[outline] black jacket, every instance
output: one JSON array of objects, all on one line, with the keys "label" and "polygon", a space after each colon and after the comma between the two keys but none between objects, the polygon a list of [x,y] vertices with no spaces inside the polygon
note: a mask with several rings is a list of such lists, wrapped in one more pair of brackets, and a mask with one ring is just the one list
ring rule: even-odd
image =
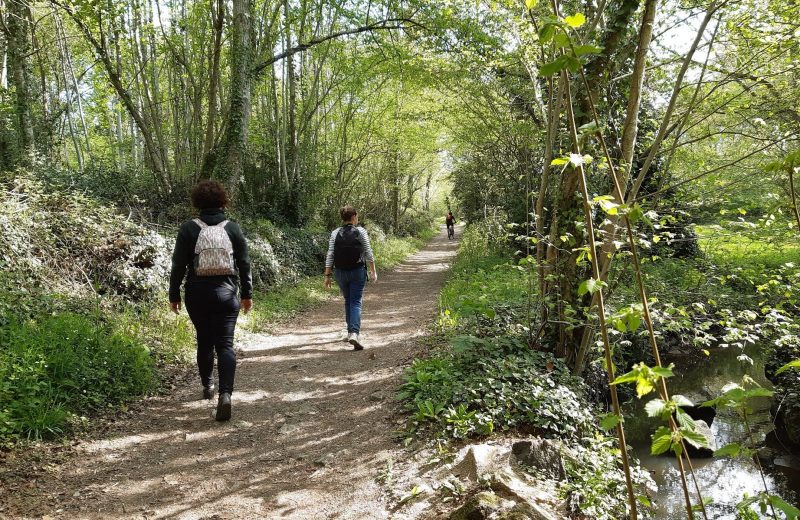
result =
[{"label": "black jacket", "polygon": [[[197,277],[194,272],[194,250],[200,231],[199,225],[192,221],[187,221],[181,227],[178,233],[172,258],[172,265],[170,278],[169,295],[170,302],[181,302],[180,286],[186,276],[187,284],[202,280],[222,284],[228,284],[235,288],[237,284],[237,277],[240,284],[240,298],[245,299],[252,298],[252,280],[250,262],[246,240],[238,224],[234,222],[228,222],[225,227],[233,246],[233,253],[238,275]],[[200,212],[199,218],[208,225],[216,225],[227,219],[222,209],[205,209]]]}]

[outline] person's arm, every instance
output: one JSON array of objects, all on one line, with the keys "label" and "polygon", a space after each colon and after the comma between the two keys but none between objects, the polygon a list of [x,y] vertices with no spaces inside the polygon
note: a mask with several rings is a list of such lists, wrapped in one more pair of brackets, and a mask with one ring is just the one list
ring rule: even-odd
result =
[{"label": "person's arm", "polygon": [[334,260],[334,250],[336,237],[339,230],[338,228],[332,232],[329,241],[329,247],[326,256],[325,268],[324,273],[324,282],[323,284],[325,288],[331,288],[331,279]]},{"label": "person's arm", "polygon": [[181,295],[180,288],[186,273],[189,260],[189,242],[188,231],[185,225],[180,228],[176,239],[172,257],[172,261],[169,285],[169,300],[172,311],[177,314],[181,308]]},{"label": "person's arm", "polygon": [[233,223],[231,236],[232,238],[233,254],[239,276],[240,286],[241,307],[244,312],[248,313],[252,307],[253,283],[252,279],[251,262],[249,256],[249,252],[246,240],[238,224]]},{"label": "person's arm", "polygon": [[373,282],[377,282],[377,273],[375,260],[367,230],[360,226],[360,236],[364,251],[364,258],[368,264],[370,271],[370,278]]}]

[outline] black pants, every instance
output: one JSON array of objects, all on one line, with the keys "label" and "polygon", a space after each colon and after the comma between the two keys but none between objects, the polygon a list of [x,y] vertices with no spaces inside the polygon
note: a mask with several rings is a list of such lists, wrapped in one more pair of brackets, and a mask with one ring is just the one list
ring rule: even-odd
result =
[{"label": "black pants", "polygon": [[236,289],[225,283],[220,284],[209,280],[187,283],[185,298],[186,309],[196,330],[197,340],[197,363],[202,384],[207,387],[210,383],[214,364],[214,351],[216,350],[218,361],[219,393],[232,393],[236,366],[236,357],[233,345],[235,327],[240,308],[240,303]]}]

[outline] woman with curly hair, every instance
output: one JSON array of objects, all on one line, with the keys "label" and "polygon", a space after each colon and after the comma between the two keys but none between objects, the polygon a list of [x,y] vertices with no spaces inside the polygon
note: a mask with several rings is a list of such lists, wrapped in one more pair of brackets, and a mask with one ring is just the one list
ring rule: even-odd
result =
[{"label": "woman with curly hair", "polygon": [[212,399],[216,390],[212,377],[215,350],[218,359],[219,397],[216,412],[216,421],[228,421],[231,416],[231,402],[236,364],[236,357],[233,347],[234,332],[240,308],[246,313],[252,308],[252,279],[247,244],[239,225],[227,219],[225,209],[230,202],[224,187],[216,181],[202,181],[195,186],[191,194],[192,205],[199,211],[199,217],[184,223],[179,230],[172,258],[169,294],[171,309],[177,314],[181,308],[181,284],[185,281],[185,306],[196,330],[197,342],[197,363],[205,399]]}]

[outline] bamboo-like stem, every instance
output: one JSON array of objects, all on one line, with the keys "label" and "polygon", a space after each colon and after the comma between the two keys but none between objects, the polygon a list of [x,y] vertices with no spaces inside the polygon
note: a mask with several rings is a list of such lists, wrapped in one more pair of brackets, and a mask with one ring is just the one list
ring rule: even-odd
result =
[{"label": "bamboo-like stem", "polygon": [[[627,216],[623,214],[623,221],[626,227],[628,240],[632,253],[634,269],[640,298],[643,308],[643,316],[648,332],[649,340],[653,356],[657,366],[661,367],[662,363],[649,307],[649,303],[641,270],[641,264],[632,227]],[[593,119],[597,128],[597,136],[606,159],[614,186],[615,192],[620,194],[617,203],[624,204],[624,197],[616,170],[602,134],[599,118],[594,100],[589,92],[588,99]],[[692,520],[693,514],[683,462],[681,454],[677,458],[680,470],[688,517]],[[683,452],[687,460],[698,496],[704,518],[708,520],[707,514],[700,489],[685,445],[682,441]],[[670,400],[665,378],[660,377],[659,393],[664,401]],[[589,91],[588,81],[582,67],[580,73],[585,88]],[[677,431],[678,427],[673,418],[670,418],[670,426],[673,431]],[[570,40],[571,48],[574,54],[574,46]]]},{"label": "bamboo-like stem", "polygon": [[[621,419],[617,424],[617,433],[619,446],[629,499],[630,517],[634,520],[638,518],[636,499],[631,474],[627,448],[618,395],[614,384],[615,376],[605,315],[605,306],[601,286],[598,291],[597,310],[605,357],[606,367],[613,409],[615,414]],[[600,272],[594,233],[594,224],[592,214],[592,207],[587,187],[585,172],[582,164],[578,164],[578,170],[589,244],[592,257],[591,261],[594,278],[599,281]],[[580,155],[580,148],[572,105],[570,83],[566,71],[562,71],[564,80],[566,103],[566,110],[574,154]]]}]

